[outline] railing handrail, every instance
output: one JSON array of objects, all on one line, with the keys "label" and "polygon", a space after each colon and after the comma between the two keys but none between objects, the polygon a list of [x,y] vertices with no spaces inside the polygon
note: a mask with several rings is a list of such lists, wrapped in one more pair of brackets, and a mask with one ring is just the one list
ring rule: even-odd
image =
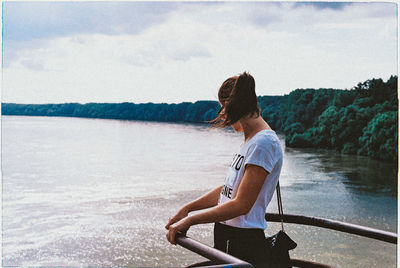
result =
[{"label": "railing handrail", "polygon": [[[205,266],[201,266],[201,268],[225,268],[229,267],[238,268],[249,268],[253,267],[251,264],[216,249],[203,244],[191,238],[178,233],[176,236],[175,240],[177,244],[208,259],[220,264]],[[296,259],[291,259],[291,265],[295,267],[320,268],[333,268],[333,266],[328,265],[309,261]]]},{"label": "railing handrail", "polygon": [[187,249],[200,255],[208,259],[220,264],[221,265],[203,266],[202,267],[216,268],[219,267],[228,267],[226,266],[237,268],[250,268],[254,267],[251,264],[223,252],[212,247],[203,244],[191,238],[178,233],[175,238],[176,243]]},{"label": "railing handrail", "polygon": [[[320,227],[357,235],[391,243],[393,244],[397,244],[397,234],[392,232],[385,231],[369,227],[333,220],[317,217],[312,217],[300,215],[284,214],[283,217],[283,221],[286,223],[290,223],[306,225]],[[275,213],[266,213],[264,218],[268,221],[277,222],[281,221],[280,215]]]},{"label": "railing handrail", "polygon": [[[357,235],[395,244],[397,244],[397,234],[392,232],[385,231],[369,227],[333,220],[323,218],[289,214],[283,214],[283,221],[287,223],[292,223],[325,228]],[[232,267],[248,268],[253,267],[251,264],[211,247],[203,244],[189,237],[178,233],[175,239],[177,244],[210,260],[215,261],[218,265],[206,266],[201,267],[215,268]],[[333,266],[297,259],[291,259],[291,264],[296,267],[304,267],[327,268]],[[275,222],[280,222],[281,220],[280,215],[275,213],[266,213],[264,218],[268,221]]]}]

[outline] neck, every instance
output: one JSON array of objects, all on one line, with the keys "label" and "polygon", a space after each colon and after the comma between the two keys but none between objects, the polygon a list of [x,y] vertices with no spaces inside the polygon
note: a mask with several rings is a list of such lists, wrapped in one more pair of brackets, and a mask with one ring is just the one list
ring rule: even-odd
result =
[{"label": "neck", "polygon": [[271,129],[271,127],[264,120],[261,116],[255,117],[257,118],[252,117],[241,119],[240,122],[242,126],[245,140],[245,142],[252,138],[256,133],[264,129]]}]

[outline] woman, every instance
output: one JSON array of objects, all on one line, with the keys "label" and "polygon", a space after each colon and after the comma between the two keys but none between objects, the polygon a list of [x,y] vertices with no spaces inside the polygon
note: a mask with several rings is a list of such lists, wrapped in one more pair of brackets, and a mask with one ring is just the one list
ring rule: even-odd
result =
[{"label": "woman", "polygon": [[[236,132],[244,132],[244,142],[240,147],[238,152],[234,157],[227,174],[224,185],[213,190],[201,197],[185,205],[169,221],[165,227],[168,231],[167,238],[170,243],[175,244],[175,236],[177,232],[186,232],[191,225],[206,223],[215,223],[214,230],[214,247],[229,254],[251,263],[256,267],[266,267],[268,262],[268,255],[266,251],[264,230],[267,226],[264,216],[268,205],[273,195],[280,174],[282,163],[282,152],[279,140],[275,133],[260,115],[255,89],[255,82],[253,77],[245,71],[242,75],[229,78],[221,85],[218,94],[221,110],[213,121],[216,126],[223,127],[232,126]],[[210,208],[194,215],[189,216],[189,212]]]}]

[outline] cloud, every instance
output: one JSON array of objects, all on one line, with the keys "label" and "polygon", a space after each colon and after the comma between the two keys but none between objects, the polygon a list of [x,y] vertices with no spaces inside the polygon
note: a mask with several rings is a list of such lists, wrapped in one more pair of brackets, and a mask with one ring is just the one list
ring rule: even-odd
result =
[{"label": "cloud", "polygon": [[[195,2],[175,3],[164,10],[162,21],[151,16],[160,13],[157,8],[153,11],[143,11],[143,23],[139,30],[126,30],[127,24],[119,18],[119,8],[108,15],[112,20],[108,30],[95,30],[94,26],[79,26],[87,30],[67,31],[35,39],[20,41],[16,39],[8,42],[3,51],[5,66],[3,70],[3,101],[28,103],[63,102],[121,102],[125,101],[144,102],[170,102],[193,101],[201,99],[216,99],[216,92],[221,82],[230,76],[248,69],[257,80],[257,92],[261,95],[281,95],[297,88],[318,87],[348,88],[373,77],[384,78],[397,73],[397,16],[378,17],[373,15],[388,10],[393,13],[394,6],[384,4],[351,4],[342,9],[318,9],[308,6],[293,8],[295,3],[235,2],[199,3]],[[61,29],[70,27],[54,19]],[[75,23],[85,22],[79,14]],[[124,10],[125,14],[136,14],[131,10]],[[98,2],[93,2],[92,12]],[[136,19],[140,21],[142,16],[138,14]],[[137,8],[133,4],[130,9]]]},{"label": "cloud", "polygon": [[349,2],[296,2],[294,6],[295,7],[305,7],[303,6],[309,7],[313,7],[319,10],[327,9],[340,10],[344,9],[347,6],[351,5],[353,3]]},{"label": "cloud", "polygon": [[26,41],[64,36],[82,33],[97,33],[114,35],[121,34],[136,34],[155,24],[164,22],[167,19],[168,13],[175,9],[177,4],[172,2],[153,2],[148,3],[144,2],[3,2],[3,13],[4,41]]},{"label": "cloud", "polygon": [[263,27],[273,23],[278,23],[282,21],[284,17],[283,16],[282,10],[283,6],[278,3],[270,2],[268,4],[268,2],[261,5],[254,6],[251,11],[251,12],[248,13],[247,17],[250,22],[258,26]]},{"label": "cloud", "polygon": [[[397,3],[391,3],[387,2],[389,3],[384,3],[383,5],[379,3],[370,3],[370,7],[367,13],[369,17],[382,18],[390,18],[397,17]],[[362,5],[362,3],[357,3],[357,5]]]},{"label": "cloud", "polygon": [[192,58],[199,57],[209,57],[212,55],[211,54],[207,49],[199,47],[192,47],[188,48],[184,48],[181,50],[175,50],[173,54],[171,55],[171,59],[183,61],[186,61]]},{"label": "cloud", "polygon": [[32,70],[41,71],[45,70],[43,63],[43,62],[38,61],[30,59],[23,59],[25,60],[21,60],[20,63],[27,68]]},{"label": "cloud", "polygon": [[147,29],[152,26],[163,23],[168,18],[168,14],[177,8],[177,3],[168,2],[151,3],[139,2],[31,2],[3,2],[3,36],[4,66],[8,67],[10,63],[18,59],[21,55],[21,50],[30,49],[36,49],[47,45],[47,41],[54,38],[84,34],[104,34],[109,35],[132,34],[137,34]]}]

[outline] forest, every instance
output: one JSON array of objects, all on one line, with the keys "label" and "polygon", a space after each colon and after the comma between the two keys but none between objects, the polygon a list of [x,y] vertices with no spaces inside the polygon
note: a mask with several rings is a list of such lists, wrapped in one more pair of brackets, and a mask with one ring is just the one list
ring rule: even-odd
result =
[{"label": "forest", "polygon": [[[385,82],[381,79],[372,79],[359,83],[351,89],[297,89],[283,96],[258,96],[262,116],[276,131],[284,134],[286,146],[296,148],[317,148],[332,149],[345,154],[354,154],[367,156],[383,161],[397,163],[398,155],[398,105],[397,76],[392,76]],[[95,118],[170,122],[205,123],[215,118],[220,107],[217,101],[198,101],[193,103],[185,102],[177,104],[156,103],[149,103],[137,104],[128,102],[120,103],[98,103],[30,104],[2,103],[2,115],[51,116]]]}]

